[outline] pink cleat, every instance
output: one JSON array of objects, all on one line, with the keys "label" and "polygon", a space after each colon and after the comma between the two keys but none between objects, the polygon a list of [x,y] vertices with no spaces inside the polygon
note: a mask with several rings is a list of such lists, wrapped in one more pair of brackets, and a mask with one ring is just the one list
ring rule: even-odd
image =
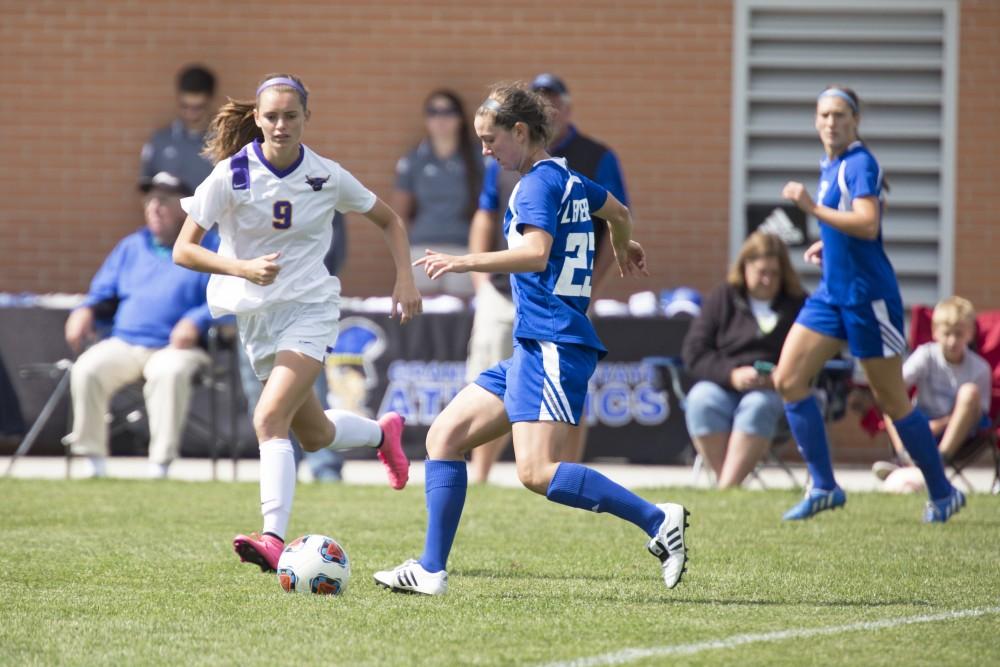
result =
[{"label": "pink cleat", "polygon": [[285,545],[283,541],[270,534],[261,535],[254,531],[249,536],[241,534],[236,536],[233,541],[234,551],[240,556],[241,562],[248,562],[259,566],[262,572],[276,572],[278,562]]},{"label": "pink cleat", "polygon": [[409,460],[402,447],[401,438],[405,420],[402,416],[395,412],[387,412],[378,421],[383,433],[383,440],[377,451],[378,458],[386,468],[390,484],[394,489],[399,490],[404,488],[408,480],[409,474]]}]

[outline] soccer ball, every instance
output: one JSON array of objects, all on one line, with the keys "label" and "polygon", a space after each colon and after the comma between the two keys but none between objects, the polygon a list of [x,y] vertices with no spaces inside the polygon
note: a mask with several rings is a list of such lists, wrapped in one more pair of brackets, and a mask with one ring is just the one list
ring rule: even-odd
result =
[{"label": "soccer ball", "polygon": [[286,546],[279,559],[277,570],[277,577],[280,585],[287,592],[298,592],[306,594],[339,595],[345,593],[350,576],[350,561],[345,551],[337,541],[330,537],[322,535],[306,535],[296,539]]}]

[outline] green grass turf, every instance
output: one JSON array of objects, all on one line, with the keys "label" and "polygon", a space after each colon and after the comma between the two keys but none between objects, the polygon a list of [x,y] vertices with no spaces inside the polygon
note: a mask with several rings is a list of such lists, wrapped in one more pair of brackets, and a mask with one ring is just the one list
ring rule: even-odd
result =
[{"label": "green grass turf", "polygon": [[[669,646],[792,628],[812,628],[1000,605],[1000,498],[980,495],[949,525],[921,525],[922,498],[853,493],[846,508],[804,523],[782,524],[780,513],[798,499],[793,492],[711,492],[682,489],[643,490],[645,498],[685,503],[692,511],[689,570],[678,589],[667,591],[640,530],[615,518],[563,508],[521,489],[471,488],[450,564],[450,592],[440,599],[390,593],[373,585],[372,572],[420,554],[426,518],[420,485],[398,492],[373,487],[299,486],[290,534],[323,533],[337,537],[352,558],[353,575],[346,595],[334,599],[282,593],[274,577],[239,563],[229,544],[234,533],[259,528],[256,484],[108,481],[0,481],[0,664],[317,664],[370,665],[533,664],[601,654],[631,647]],[[631,664],[885,664],[1000,664],[1000,614],[982,617],[743,646]]]}]

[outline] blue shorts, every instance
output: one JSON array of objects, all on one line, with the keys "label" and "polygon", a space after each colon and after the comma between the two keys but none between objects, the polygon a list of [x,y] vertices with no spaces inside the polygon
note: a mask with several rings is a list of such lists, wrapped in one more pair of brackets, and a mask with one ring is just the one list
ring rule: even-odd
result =
[{"label": "blue shorts", "polygon": [[513,356],[483,371],[474,383],[501,398],[511,423],[529,421],[554,421],[578,424],[583,411],[589,380],[595,369],[598,359],[598,351],[588,346],[518,338],[514,343]]},{"label": "blue shorts", "polygon": [[851,354],[860,359],[893,357],[904,355],[907,349],[906,339],[903,333],[903,307],[898,299],[881,299],[858,305],[838,305],[809,297],[797,316],[796,323],[825,336],[847,341]]}]

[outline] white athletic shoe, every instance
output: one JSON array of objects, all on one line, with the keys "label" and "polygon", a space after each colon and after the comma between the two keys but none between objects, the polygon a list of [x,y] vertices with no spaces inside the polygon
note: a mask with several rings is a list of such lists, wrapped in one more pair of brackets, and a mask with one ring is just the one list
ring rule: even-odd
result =
[{"label": "white athletic shoe", "polygon": [[447,572],[443,570],[435,573],[427,572],[417,560],[411,559],[393,569],[385,571],[379,571],[374,574],[375,581],[378,585],[389,589],[395,592],[417,593],[427,595],[444,595],[447,591]]},{"label": "white athletic shoe", "polygon": [[671,589],[677,585],[686,569],[687,554],[685,542],[685,530],[688,526],[687,518],[690,513],[682,505],[671,503],[666,503],[656,505],[665,513],[665,519],[655,536],[647,544],[648,551],[661,560],[664,581],[667,587]]}]

